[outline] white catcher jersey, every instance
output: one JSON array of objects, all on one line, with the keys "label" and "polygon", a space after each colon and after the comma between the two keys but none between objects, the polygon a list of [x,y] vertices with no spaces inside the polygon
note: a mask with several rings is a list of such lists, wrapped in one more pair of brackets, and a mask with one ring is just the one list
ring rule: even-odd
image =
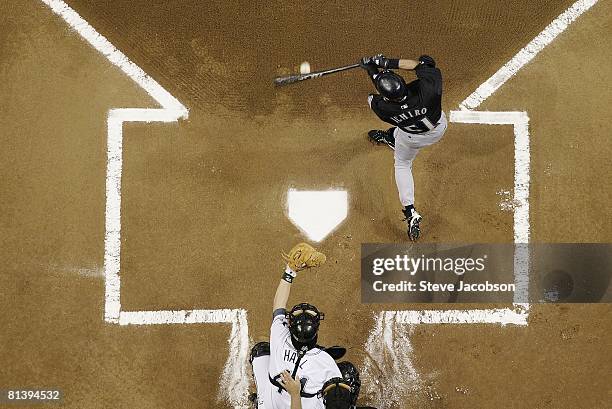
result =
[{"label": "white catcher jersey", "polygon": [[[271,327],[270,342],[269,376],[273,378],[285,370],[293,372],[298,356],[298,352],[291,342],[288,324],[284,314],[284,310],[279,310],[274,317]],[[334,377],[341,377],[341,373],[333,358],[321,349],[315,347],[307,352],[302,358],[298,367],[297,374],[304,384],[303,392],[316,394],[326,381]],[[271,400],[273,409],[290,409],[290,395],[285,391],[279,393],[277,388],[272,385],[271,392]],[[317,397],[308,398],[302,397],[301,401],[303,409],[325,409],[322,400]]]}]

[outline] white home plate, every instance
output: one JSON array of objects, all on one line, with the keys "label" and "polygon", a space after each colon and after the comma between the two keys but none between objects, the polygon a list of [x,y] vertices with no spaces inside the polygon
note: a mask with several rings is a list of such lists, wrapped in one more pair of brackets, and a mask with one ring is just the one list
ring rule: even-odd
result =
[{"label": "white home plate", "polygon": [[289,219],[310,239],[317,242],[321,241],[328,235],[347,217],[348,209],[348,196],[347,192],[342,190],[314,191],[305,191],[289,190],[287,201]]}]

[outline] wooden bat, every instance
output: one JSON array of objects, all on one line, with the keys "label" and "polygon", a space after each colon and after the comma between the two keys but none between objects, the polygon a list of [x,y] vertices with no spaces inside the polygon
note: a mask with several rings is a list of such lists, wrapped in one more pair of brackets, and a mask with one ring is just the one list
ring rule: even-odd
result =
[{"label": "wooden bat", "polygon": [[358,63],[341,67],[329,69],[327,70],[314,72],[306,74],[290,75],[291,76],[275,77],[274,82],[275,86],[279,87],[310,79],[317,78],[330,74],[348,70],[359,67],[361,65]]}]

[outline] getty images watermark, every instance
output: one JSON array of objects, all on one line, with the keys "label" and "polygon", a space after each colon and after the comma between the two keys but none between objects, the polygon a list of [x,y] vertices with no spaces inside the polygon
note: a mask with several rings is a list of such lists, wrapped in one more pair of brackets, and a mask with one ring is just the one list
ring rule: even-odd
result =
[{"label": "getty images watermark", "polygon": [[[372,259],[372,275],[379,276],[391,272],[404,273],[414,278],[418,272],[439,273],[452,273],[458,276],[462,276],[467,273],[481,272],[485,271],[488,255],[484,254],[482,257],[472,258],[430,257],[422,254],[418,257],[414,257],[404,254],[389,258],[382,257]],[[404,280],[388,283],[381,279],[373,281],[373,290],[377,292],[394,291],[405,291],[409,292],[424,291],[430,292],[445,291],[459,291],[478,292],[493,291],[514,292],[516,288],[514,283],[491,283],[488,279],[483,282],[470,283],[460,280],[456,283],[438,283],[423,279],[418,281]]]},{"label": "getty images watermark", "polygon": [[[514,244],[363,244],[362,249],[361,269],[362,279],[362,302],[368,303],[512,303],[519,299],[523,302],[609,302],[612,259],[611,245],[605,244],[546,244],[524,245],[519,252]],[[516,296],[518,290],[524,292]]]}]

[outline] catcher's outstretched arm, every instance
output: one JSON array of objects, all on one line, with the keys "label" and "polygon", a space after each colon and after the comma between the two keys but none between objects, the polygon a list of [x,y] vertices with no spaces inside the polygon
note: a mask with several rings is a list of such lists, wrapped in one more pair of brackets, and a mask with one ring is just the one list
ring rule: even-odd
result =
[{"label": "catcher's outstretched arm", "polygon": [[286,307],[290,292],[291,284],[299,271],[310,268],[319,266],[325,263],[326,259],[325,255],[319,252],[307,243],[299,243],[290,250],[289,254],[282,254],[283,258],[287,263],[285,271],[277,288],[273,304],[273,314],[279,309],[286,309]]},{"label": "catcher's outstretched arm", "polygon": [[287,267],[286,271],[280,281],[275,294],[273,305],[273,313],[279,309],[286,309],[287,302],[290,294],[291,286],[291,282],[285,280],[285,274],[290,274],[286,272],[291,270]]}]

